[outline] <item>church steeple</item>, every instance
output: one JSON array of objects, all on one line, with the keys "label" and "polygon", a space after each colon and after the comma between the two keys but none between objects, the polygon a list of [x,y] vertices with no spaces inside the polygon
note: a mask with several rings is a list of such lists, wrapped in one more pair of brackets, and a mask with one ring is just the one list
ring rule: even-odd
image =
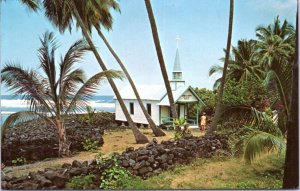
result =
[{"label": "church steeple", "polygon": [[173,70],[173,80],[182,80],[182,74],[180,62],[179,51],[177,47],[176,54]]},{"label": "church steeple", "polygon": [[182,79],[182,73],[180,61],[179,50],[179,40],[180,40],[178,36],[177,36],[176,40],[177,42],[177,46],[175,60],[172,75],[173,73],[172,80],[170,81],[172,89],[172,90],[176,90],[179,87],[185,85],[185,81],[183,80]]}]

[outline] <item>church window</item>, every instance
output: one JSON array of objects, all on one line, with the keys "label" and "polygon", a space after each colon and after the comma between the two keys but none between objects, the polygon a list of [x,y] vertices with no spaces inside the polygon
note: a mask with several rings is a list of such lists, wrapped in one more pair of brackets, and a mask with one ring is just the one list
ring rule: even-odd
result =
[{"label": "church window", "polygon": [[130,114],[132,114],[133,116],[134,112],[134,103],[132,102],[130,102]]},{"label": "church window", "polygon": [[148,103],[147,106],[147,111],[150,116],[151,116],[151,104]]}]

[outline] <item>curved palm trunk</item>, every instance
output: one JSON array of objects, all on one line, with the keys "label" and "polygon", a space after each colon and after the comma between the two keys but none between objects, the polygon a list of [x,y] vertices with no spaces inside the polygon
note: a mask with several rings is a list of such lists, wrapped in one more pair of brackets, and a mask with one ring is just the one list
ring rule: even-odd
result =
[{"label": "curved palm trunk", "polygon": [[70,145],[67,140],[66,134],[66,130],[63,122],[61,119],[56,119],[56,125],[58,133],[59,141],[59,148],[58,153],[59,157],[63,157],[68,156],[70,155],[70,151],[69,149]]},{"label": "curved palm trunk", "polygon": [[167,71],[165,65],[163,56],[160,44],[158,33],[157,29],[154,15],[152,9],[150,0],[145,0],[145,3],[148,14],[149,19],[152,31],[152,33],[156,49],[157,55],[158,57],[161,70],[164,81],[164,83],[166,87],[168,97],[170,104],[172,114],[173,118],[178,118],[177,112],[175,108],[174,100],[170,84],[168,77]]},{"label": "curved palm trunk", "polygon": [[219,98],[218,101],[216,108],[215,114],[210,128],[209,128],[207,133],[210,134],[214,132],[217,128],[217,125],[221,117],[222,113],[222,103],[224,88],[225,83],[226,79],[227,68],[229,63],[229,58],[231,45],[232,31],[234,8],[234,0],[230,0],[230,4],[229,23],[228,34],[227,43],[225,60],[223,70],[222,79],[221,77],[220,92],[218,98]]},{"label": "curved palm trunk", "polygon": [[134,83],[130,75],[122,62],[118,56],[112,48],[107,40],[101,31],[99,27],[96,27],[96,29],[99,35],[102,39],[112,54],[119,64],[127,78],[131,86],[139,104],[149,124],[149,125],[153,132],[155,136],[164,136],[166,135],[161,129],[157,128],[154,122],[151,117],[148,113],[141,99]]},{"label": "curved palm trunk", "polygon": [[[149,142],[147,137],[138,130],[137,126],[136,126],[131,118],[129,113],[123,100],[122,99],[120,94],[115,84],[111,78],[110,76],[107,76],[108,81],[113,90],[125,116],[132,130],[135,137],[136,142],[140,144],[146,143]],[[107,69],[101,58],[96,49],[91,39],[83,22],[80,16],[76,7],[73,3],[69,3],[71,4],[71,7],[80,26],[84,35],[96,58],[99,64],[103,71],[107,71]]]},{"label": "curved palm trunk", "polygon": [[287,145],[285,163],[283,182],[283,189],[294,189],[299,188],[299,136],[298,138],[299,132],[299,110],[298,99],[299,93],[298,95],[299,87],[298,67],[299,62],[298,51],[299,46],[298,41],[298,9],[297,7],[296,22],[296,47],[295,54],[296,54],[294,63],[292,69],[292,82],[290,108],[289,113],[290,111],[290,116],[288,121],[287,134]]}]

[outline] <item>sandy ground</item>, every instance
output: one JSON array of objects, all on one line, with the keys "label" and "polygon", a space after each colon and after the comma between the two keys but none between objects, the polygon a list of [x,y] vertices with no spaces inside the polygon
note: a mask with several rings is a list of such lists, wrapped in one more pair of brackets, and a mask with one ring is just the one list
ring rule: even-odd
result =
[{"label": "sandy ground", "polygon": [[[97,150],[93,152],[82,152],[74,153],[71,157],[65,158],[58,158],[48,159],[30,164],[20,166],[12,167],[7,167],[3,169],[4,173],[11,176],[19,176],[28,174],[30,172],[41,170],[48,168],[60,167],[64,163],[72,163],[73,160],[84,161],[90,160],[94,159],[95,155],[100,152],[105,156],[108,156],[114,152],[122,153],[127,147],[131,147],[138,148],[143,146],[146,144],[136,144],[131,130],[125,129],[126,130],[112,131],[106,131],[103,136],[104,140],[104,145]],[[162,137],[155,137],[153,135],[151,129],[140,129],[148,138],[150,142],[154,138],[155,138],[160,142],[163,140],[168,140],[174,137],[174,131],[165,131],[166,136]],[[205,134],[198,129],[191,129],[193,136],[202,136]]]}]

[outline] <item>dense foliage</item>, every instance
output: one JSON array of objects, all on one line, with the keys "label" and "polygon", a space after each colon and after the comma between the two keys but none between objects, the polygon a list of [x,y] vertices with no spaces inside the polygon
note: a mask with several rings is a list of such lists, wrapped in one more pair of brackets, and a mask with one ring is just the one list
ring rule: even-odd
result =
[{"label": "dense foliage", "polygon": [[191,116],[196,116],[197,112],[197,108],[200,116],[200,113],[205,112],[209,115],[213,114],[216,103],[216,96],[213,91],[209,90],[205,88],[197,88],[197,86],[194,90],[204,103],[206,105],[204,105],[201,103],[195,104],[191,104],[188,109],[188,115]]}]

